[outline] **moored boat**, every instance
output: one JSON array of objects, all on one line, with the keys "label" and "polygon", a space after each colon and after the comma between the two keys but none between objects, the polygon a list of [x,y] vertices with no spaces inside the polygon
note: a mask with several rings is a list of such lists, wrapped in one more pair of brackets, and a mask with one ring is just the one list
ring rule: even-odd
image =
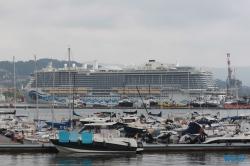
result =
[{"label": "moored boat", "polygon": [[99,123],[85,124],[83,128],[78,132],[70,131],[71,132],[65,131],[60,131],[58,136],[55,137],[50,139],[54,145],[59,151],[60,152],[69,152],[90,153],[115,153],[113,154],[122,153],[136,153],[137,149],[137,143],[135,139],[122,137],[120,135],[120,131],[113,129],[112,128],[113,125],[117,123],[114,122],[111,122],[107,123]]}]

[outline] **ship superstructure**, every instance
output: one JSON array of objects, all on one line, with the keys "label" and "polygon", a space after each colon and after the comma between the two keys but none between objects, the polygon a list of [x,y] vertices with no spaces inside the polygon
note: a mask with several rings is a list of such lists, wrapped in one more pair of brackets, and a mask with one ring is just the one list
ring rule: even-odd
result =
[{"label": "ship superstructure", "polygon": [[[216,84],[213,78],[212,72],[200,70],[200,68],[184,66],[180,66],[173,64],[161,63],[154,60],[149,60],[149,62],[144,63],[136,68],[133,64],[127,68],[126,64],[122,67],[113,66],[111,65],[98,68],[98,63],[96,60],[92,68],[87,68],[87,64],[85,64],[81,67],[77,67],[74,63],[70,68],[71,78],[71,91],[69,92],[69,76],[68,72],[69,68],[65,63],[64,68],[54,69],[51,62],[45,69],[37,71],[37,85],[39,97],[38,96],[39,103],[45,103],[52,100],[52,94],[58,98],[54,99],[59,103],[65,103],[69,93],[73,93],[77,93],[85,103],[90,104],[105,102],[111,105],[116,105],[119,101],[122,95],[126,94],[131,101],[135,104],[141,102],[136,87],[137,86],[142,97],[150,95],[154,96],[155,100],[162,101],[168,101],[178,103],[185,104],[189,101],[195,100],[197,96],[202,93],[204,97],[208,99],[215,94],[220,95]],[[25,98],[26,102],[30,104],[35,103],[34,100],[36,85],[35,77],[32,77],[29,83],[24,89]],[[53,84],[53,71],[55,72],[54,83],[54,87]]]}]

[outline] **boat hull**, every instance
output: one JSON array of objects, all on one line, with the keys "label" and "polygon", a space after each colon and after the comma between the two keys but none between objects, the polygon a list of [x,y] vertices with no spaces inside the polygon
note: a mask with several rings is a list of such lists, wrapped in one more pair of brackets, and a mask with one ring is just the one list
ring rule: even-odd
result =
[{"label": "boat hull", "polygon": [[124,131],[127,133],[135,133],[133,134],[140,133],[145,133],[146,131],[146,127],[145,129],[141,128],[132,127],[126,126],[124,126]]},{"label": "boat hull", "polygon": [[133,107],[133,103],[131,102],[121,102],[117,105],[120,107]]},{"label": "boat hull", "polygon": [[106,142],[94,142],[90,144],[82,144],[81,142],[77,142],[61,143],[57,141],[59,140],[51,140],[52,142],[59,152],[63,152],[86,153],[136,153],[137,147],[133,147],[129,146],[129,144],[124,145],[120,145]]}]

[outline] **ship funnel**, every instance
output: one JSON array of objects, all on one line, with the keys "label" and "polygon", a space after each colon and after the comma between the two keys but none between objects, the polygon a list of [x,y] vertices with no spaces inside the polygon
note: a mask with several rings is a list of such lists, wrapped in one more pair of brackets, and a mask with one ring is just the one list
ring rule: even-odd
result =
[{"label": "ship funnel", "polygon": [[176,67],[179,67],[179,61],[176,62]]},{"label": "ship funnel", "polygon": [[93,69],[96,69],[97,71],[98,67],[98,62],[99,61],[95,60],[93,65]]},{"label": "ship funnel", "polygon": [[87,64],[83,64],[82,68],[85,69],[87,69]]},{"label": "ship funnel", "polygon": [[76,66],[75,62],[74,64],[73,62],[72,67],[75,68]]},{"label": "ship funnel", "polygon": [[67,64],[64,64],[64,68],[67,68]]}]

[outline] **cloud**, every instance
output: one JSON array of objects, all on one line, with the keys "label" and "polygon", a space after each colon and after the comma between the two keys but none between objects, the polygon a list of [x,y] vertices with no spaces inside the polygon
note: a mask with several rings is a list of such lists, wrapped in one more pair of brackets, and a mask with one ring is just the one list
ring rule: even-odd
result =
[{"label": "cloud", "polygon": [[1,41],[0,46],[0,60],[12,60],[12,56],[15,56],[17,60],[28,60],[33,59],[33,54],[36,54],[38,59],[52,57],[61,60],[67,59],[67,46],[71,46],[74,59],[80,62],[97,60],[106,63],[124,63],[129,64],[133,63],[138,65],[150,59],[171,63],[175,63],[179,61],[181,65],[219,67],[227,67],[226,54],[231,52],[231,60],[233,65],[238,66],[248,66],[249,48],[250,41],[248,32],[250,25],[249,21],[250,13],[248,8],[250,1],[200,1],[196,0],[184,1],[167,1],[163,0],[155,1],[144,0],[134,1],[130,0],[122,1],[111,0],[99,1],[83,1],[79,0],[61,1],[60,0],[48,1],[41,0],[35,1],[28,0],[20,1],[15,0],[0,2],[0,19],[1,23],[0,32]]}]

